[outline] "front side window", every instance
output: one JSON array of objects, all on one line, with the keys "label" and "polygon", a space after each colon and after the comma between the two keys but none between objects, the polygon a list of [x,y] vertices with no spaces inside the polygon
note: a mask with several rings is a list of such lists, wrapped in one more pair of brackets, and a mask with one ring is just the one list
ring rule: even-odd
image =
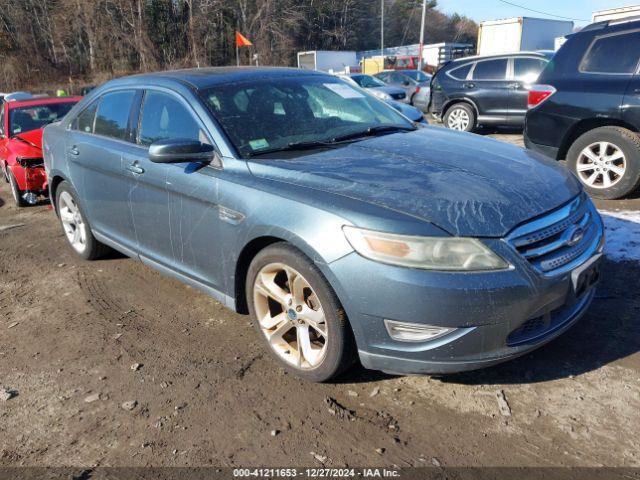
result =
[{"label": "front side window", "polygon": [[13,108],[9,114],[9,134],[12,136],[20,133],[38,129],[63,118],[69,112],[76,102],[65,102],[67,103],[52,104]]},{"label": "front side window", "polygon": [[97,109],[98,105],[98,101],[94,101],[94,102],[82,111],[74,120],[72,124],[72,129],[80,131],[86,133],[93,133],[94,122]]},{"label": "front side window", "polygon": [[[404,129],[411,129],[413,125],[393,109],[346,83],[333,77],[305,76],[273,79],[257,79],[250,82],[217,85],[202,91],[202,95],[214,116],[223,128],[234,145],[243,157],[252,156],[263,150],[282,149],[299,142],[328,142],[335,138],[365,131],[372,127],[381,126]],[[247,102],[245,109],[234,100],[246,96]]]},{"label": "front side window", "polygon": [[203,143],[210,143],[199,123],[185,106],[175,96],[162,92],[150,90],[146,92],[143,104],[139,130],[139,143],[147,147],[158,140],[179,139],[197,140]]},{"label": "front side window", "polygon": [[627,74],[635,74],[640,57],[640,31],[629,32],[597,38],[593,43],[585,55],[581,63],[580,71],[590,73]]},{"label": "front side window", "polygon": [[404,76],[405,75],[409,77],[413,80],[420,83],[431,81],[430,80],[431,77],[424,73],[424,72],[416,70],[409,70],[404,72]]},{"label": "front side window", "polygon": [[132,90],[128,91],[118,91],[105,94],[102,98],[97,109],[94,132],[96,134],[121,140],[125,140],[127,134],[128,122],[132,105],[136,92]]},{"label": "front side window", "polygon": [[496,59],[492,60],[481,61],[476,64],[473,74],[473,80],[506,80],[507,59]]},{"label": "front side window", "polygon": [[378,79],[372,76],[368,75],[359,75],[350,77],[361,87],[364,88],[373,88],[378,87],[385,86],[385,83]]},{"label": "front side window", "polygon": [[514,58],[514,79],[530,84],[534,84],[541,72],[547,64],[547,60],[532,58]]}]

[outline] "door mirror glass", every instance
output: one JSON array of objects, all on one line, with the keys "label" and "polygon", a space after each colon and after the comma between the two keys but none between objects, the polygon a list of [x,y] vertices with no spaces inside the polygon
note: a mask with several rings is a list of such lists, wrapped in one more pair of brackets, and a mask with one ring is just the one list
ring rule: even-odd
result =
[{"label": "door mirror glass", "polygon": [[179,163],[202,162],[211,162],[214,158],[214,148],[212,145],[189,139],[169,139],[167,140],[160,140],[151,144],[149,148],[149,159],[155,163]]}]

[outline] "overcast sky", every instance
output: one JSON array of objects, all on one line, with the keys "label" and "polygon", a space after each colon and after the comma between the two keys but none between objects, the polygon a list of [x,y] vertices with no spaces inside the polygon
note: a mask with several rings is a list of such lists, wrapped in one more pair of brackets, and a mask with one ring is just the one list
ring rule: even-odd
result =
[{"label": "overcast sky", "polygon": [[[640,0],[534,0],[508,0],[509,2],[552,14],[575,19],[576,25],[583,25],[591,22],[592,11],[640,4]],[[449,13],[457,12],[465,15],[476,21],[480,21],[522,16],[546,17],[543,15],[505,4],[498,0],[438,0],[438,5],[444,12]],[[547,18],[556,18],[550,16]]]}]

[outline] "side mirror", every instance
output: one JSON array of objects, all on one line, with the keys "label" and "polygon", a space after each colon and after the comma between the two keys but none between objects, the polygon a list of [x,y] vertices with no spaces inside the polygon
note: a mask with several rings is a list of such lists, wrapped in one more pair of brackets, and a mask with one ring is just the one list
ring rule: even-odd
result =
[{"label": "side mirror", "polygon": [[162,140],[152,143],[149,148],[149,160],[155,163],[177,163],[200,162],[211,162],[214,158],[214,147],[196,140],[182,139],[169,139],[167,140]]},{"label": "side mirror", "polygon": [[409,86],[410,84],[411,83],[407,80],[404,80],[402,83],[403,86]]}]

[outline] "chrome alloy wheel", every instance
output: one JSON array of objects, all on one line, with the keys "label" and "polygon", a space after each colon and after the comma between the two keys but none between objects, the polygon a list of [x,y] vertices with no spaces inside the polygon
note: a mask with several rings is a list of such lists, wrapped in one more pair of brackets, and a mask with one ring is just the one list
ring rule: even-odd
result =
[{"label": "chrome alloy wheel", "polygon": [[73,198],[68,192],[65,191],[60,194],[59,201],[59,213],[63,228],[70,244],[79,253],[83,253],[87,246],[87,226],[77,205]]},{"label": "chrome alloy wheel", "polygon": [[609,142],[602,141],[594,143],[588,146],[580,153],[576,166],[577,173],[582,182],[592,188],[605,189],[617,184],[624,176],[626,169],[626,158],[623,151],[617,146]]},{"label": "chrome alloy wheel", "polygon": [[469,115],[467,111],[461,108],[454,108],[449,115],[447,121],[447,125],[449,129],[460,131],[466,131],[468,128],[470,123],[470,119]]},{"label": "chrome alloy wheel", "polygon": [[324,313],[318,297],[306,279],[294,269],[282,263],[272,263],[263,267],[258,273],[254,281],[253,296],[257,319],[260,328],[274,352],[284,361],[299,369],[313,369],[321,364],[326,354],[328,338],[327,326]]}]

